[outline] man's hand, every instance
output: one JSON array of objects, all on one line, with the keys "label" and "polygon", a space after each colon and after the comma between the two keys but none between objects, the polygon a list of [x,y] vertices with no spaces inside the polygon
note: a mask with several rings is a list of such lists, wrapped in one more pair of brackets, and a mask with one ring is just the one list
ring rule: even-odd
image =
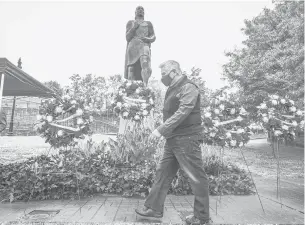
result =
[{"label": "man's hand", "polygon": [[161,135],[157,129],[155,129],[149,137],[149,141],[155,141],[159,139],[160,139]]}]

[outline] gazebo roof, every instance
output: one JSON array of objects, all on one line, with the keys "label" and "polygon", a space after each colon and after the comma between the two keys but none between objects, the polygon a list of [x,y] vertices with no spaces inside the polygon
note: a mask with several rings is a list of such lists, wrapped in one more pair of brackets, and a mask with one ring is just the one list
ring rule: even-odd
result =
[{"label": "gazebo roof", "polygon": [[[56,95],[55,92],[41,83],[10,62],[10,61],[5,58],[0,58],[0,75],[4,74],[3,96],[24,96],[47,97],[51,97]],[[0,81],[1,83],[1,78]]]}]

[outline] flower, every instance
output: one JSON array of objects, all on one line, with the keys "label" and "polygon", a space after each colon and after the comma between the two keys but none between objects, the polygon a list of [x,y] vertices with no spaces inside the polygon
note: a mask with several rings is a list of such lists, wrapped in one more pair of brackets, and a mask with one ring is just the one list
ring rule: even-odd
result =
[{"label": "flower", "polygon": [[298,123],[296,121],[292,121],[292,125],[296,127],[297,125],[298,127]]},{"label": "flower", "polygon": [[124,102],[123,107],[127,108],[129,106],[127,105],[129,104],[125,103]]},{"label": "flower", "polygon": [[291,131],[290,134],[293,136],[295,136],[295,132]]},{"label": "flower", "polygon": [[284,99],[282,99],[280,100],[281,104],[285,104],[286,102],[286,100]]},{"label": "flower", "polygon": [[280,98],[279,97],[278,95],[272,95],[271,98],[276,99]]},{"label": "flower", "polygon": [[227,132],[226,134],[226,138],[231,138],[232,137],[230,132]]},{"label": "flower", "polygon": [[230,143],[230,145],[234,147],[235,145],[236,147],[236,140],[231,140]]},{"label": "flower", "polygon": [[220,113],[219,109],[214,109],[215,114],[219,115],[218,114]]},{"label": "flower", "polygon": [[47,118],[46,118],[49,123],[53,121],[53,117],[51,116],[47,116]]},{"label": "flower", "polygon": [[101,97],[97,96],[99,97],[96,97],[96,101],[101,101]]},{"label": "flower", "polygon": [[92,122],[94,121],[94,117],[92,116],[89,117],[89,122],[93,123]]},{"label": "flower", "polygon": [[58,106],[55,108],[55,113],[58,114],[62,112],[63,111],[62,107]]},{"label": "flower", "polygon": [[147,110],[143,110],[143,115],[146,116],[148,115],[148,111]]},{"label": "flower", "polygon": [[68,95],[65,95],[64,94],[63,99],[68,101],[69,100],[72,98]]},{"label": "flower", "polygon": [[70,103],[74,105],[78,103],[77,102],[76,100],[71,100],[71,102]]},{"label": "flower", "polygon": [[122,103],[121,102],[117,102],[117,106],[120,107],[122,106]]},{"label": "flower", "polygon": [[135,115],[134,118],[135,120],[139,120],[140,119],[139,115]]},{"label": "flower", "polygon": [[57,134],[59,137],[63,136],[64,133],[63,130],[59,130],[57,133]]},{"label": "flower", "polygon": [[136,91],[136,94],[140,94],[140,89],[138,89],[140,88],[136,89],[135,93]]},{"label": "flower", "polygon": [[84,122],[82,118],[78,118],[77,120],[77,124],[80,125],[82,125]]},{"label": "flower", "polygon": [[236,111],[235,108],[233,108],[230,110],[230,114],[233,115],[234,115]]},{"label": "flower", "polygon": [[283,125],[282,128],[284,130],[288,130],[290,128],[286,125]]},{"label": "flower", "polygon": [[301,116],[302,116],[303,112],[302,114],[302,111],[298,110],[296,113],[296,115]]},{"label": "flower", "polygon": [[267,117],[263,117],[263,122],[267,123],[269,120],[269,118]]},{"label": "flower", "polygon": [[274,133],[275,136],[279,136],[283,134],[280,130],[275,130]]},{"label": "flower", "polygon": [[86,111],[90,110],[90,108],[87,104],[84,108]]},{"label": "flower", "polygon": [[41,115],[37,115],[37,117],[36,117],[38,121],[42,120],[42,116]]},{"label": "flower", "polygon": [[144,109],[148,106],[147,103],[142,103],[141,105],[142,109]]},{"label": "flower", "polygon": [[300,123],[300,126],[303,127],[305,122],[304,121],[303,119]]},{"label": "flower", "polygon": [[244,145],[244,143],[243,142],[239,142],[238,145],[238,147],[243,147]]},{"label": "flower", "polygon": [[80,116],[83,115],[83,110],[81,109],[77,109],[76,111],[76,115]]},{"label": "flower", "polygon": [[226,109],[224,108],[226,107],[222,104],[218,107],[222,110]]},{"label": "flower", "polygon": [[238,112],[242,115],[245,115],[247,112],[246,111],[242,106],[240,109],[240,112]]},{"label": "flower", "polygon": [[210,137],[215,137],[216,133],[212,132],[210,133]]},{"label": "flower", "polygon": [[218,97],[219,101],[224,101],[225,99],[225,97],[224,96],[220,96]]},{"label": "flower", "polygon": [[208,112],[204,114],[204,117],[209,118],[211,117],[211,113]]},{"label": "flower", "polygon": [[294,106],[293,106],[288,109],[292,112],[295,112],[296,111],[296,107]]},{"label": "flower", "polygon": [[128,117],[129,113],[130,112],[125,111],[123,114],[123,117]]},{"label": "flower", "polygon": [[263,102],[260,106],[261,109],[266,109],[267,107],[268,106],[264,103]]},{"label": "flower", "polygon": [[289,102],[293,105],[294,105],[294,101],[293,100],[289,100]]},{"label": "flower", "polygon": [[238,135],[239,134],[244,133],[246,131],[244,129],[240,128],[237,130]]},{"label": "flower", "polygon": [[151,98],[150,97],[149,102],[152,106],[154,103],[153,99]]},{"label": "flower", "polygon": [[279,104],[278,103],[277,100],[272,100],[272,104],[275,105]]}]

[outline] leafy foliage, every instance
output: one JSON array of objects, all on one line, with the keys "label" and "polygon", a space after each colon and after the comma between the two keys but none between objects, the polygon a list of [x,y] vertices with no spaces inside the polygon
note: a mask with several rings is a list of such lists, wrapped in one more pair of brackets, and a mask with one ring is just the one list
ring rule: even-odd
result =
[{"label": "leafy foliage", "polygon": [[[139,195],[145,197],[148,193],[153,181],[157,163],[152,160],[142,160],[137,163],[116,163],[112,158],[107,145],[102,145],[95,152],[89,155],[82,151],[68,150],[64,151],[60,150],[58,155],[33,157],[23,162],[19,163],[4,165],[0,165],[0,189],[4,198],[9,201],[10,196],[15,200],[25,200],[34,199],[41,200],[46,199],[77,198],[78,196],[85,197],[100,193],[106,193],[121,194],[125,196]],[[210,194],[252,194],[253,185],[245,172],[234,166],[222,164],[220,158],[214,157],[207,161],[210,161],[205,168],[210,180]],[[169,193],[180,194],[191,194],[191,189],[185,174],[180,171],[174,179],[171,186]],[[220,171],[221,177],[218,176]]]},{"label": "leafy foliage", "polygon": [[60,84],[56,81],[51,80],[51,81],[44,82],[44,86],[45,85],[56,92],[59,97],[61,97],[63,94],[63,89]]},{"label": "leafy foliage", "polygon": [[223,66],[225,76],[241,89],[237,96],[244,105],[246,109],[250,109],[256,112],[255,106],[259,105],[269,94],[277,94],[281,96],[288,95],[289,98],[298,101],[297,105],[304,106],[304,24],[304,1],[284,1],[278,2],[273,10],[265,8],[261,14],[251,20],[245,20],[245,26],[242,30],[246,37],[243,48],[226,53],[226,55],[229,59],[229,62]]}]

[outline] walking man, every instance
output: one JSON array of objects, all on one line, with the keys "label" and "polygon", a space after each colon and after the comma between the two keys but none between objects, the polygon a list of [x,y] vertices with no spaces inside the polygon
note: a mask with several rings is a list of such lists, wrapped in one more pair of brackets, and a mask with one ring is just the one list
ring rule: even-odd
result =
[{"label": "walking man", "polygon": [[195,197],[194,204],[194,214],[187,217],[185,221],[189,224],[209,224],[210,219],[209,214],[209,187],[207,175],[204,170],[200,145],[202,138],[200,134],[202,130],[201,122],[200,103],[200,95],[198,87],[184,75],[182,74],[179,63],[170,59],[160,65],[162,77],[161,80],[164,85],[168,87],[164,101],[163,118],[164,123],[152,132],[150,139],[159,139],[162,135],[166,140],[163,156],[159,164],[157,169],[154,183],[142,209],[135,211],[142,216],[159,218],[163,217],[164,202],[172,181],[178,170],[179,166],[188,176]]}]

